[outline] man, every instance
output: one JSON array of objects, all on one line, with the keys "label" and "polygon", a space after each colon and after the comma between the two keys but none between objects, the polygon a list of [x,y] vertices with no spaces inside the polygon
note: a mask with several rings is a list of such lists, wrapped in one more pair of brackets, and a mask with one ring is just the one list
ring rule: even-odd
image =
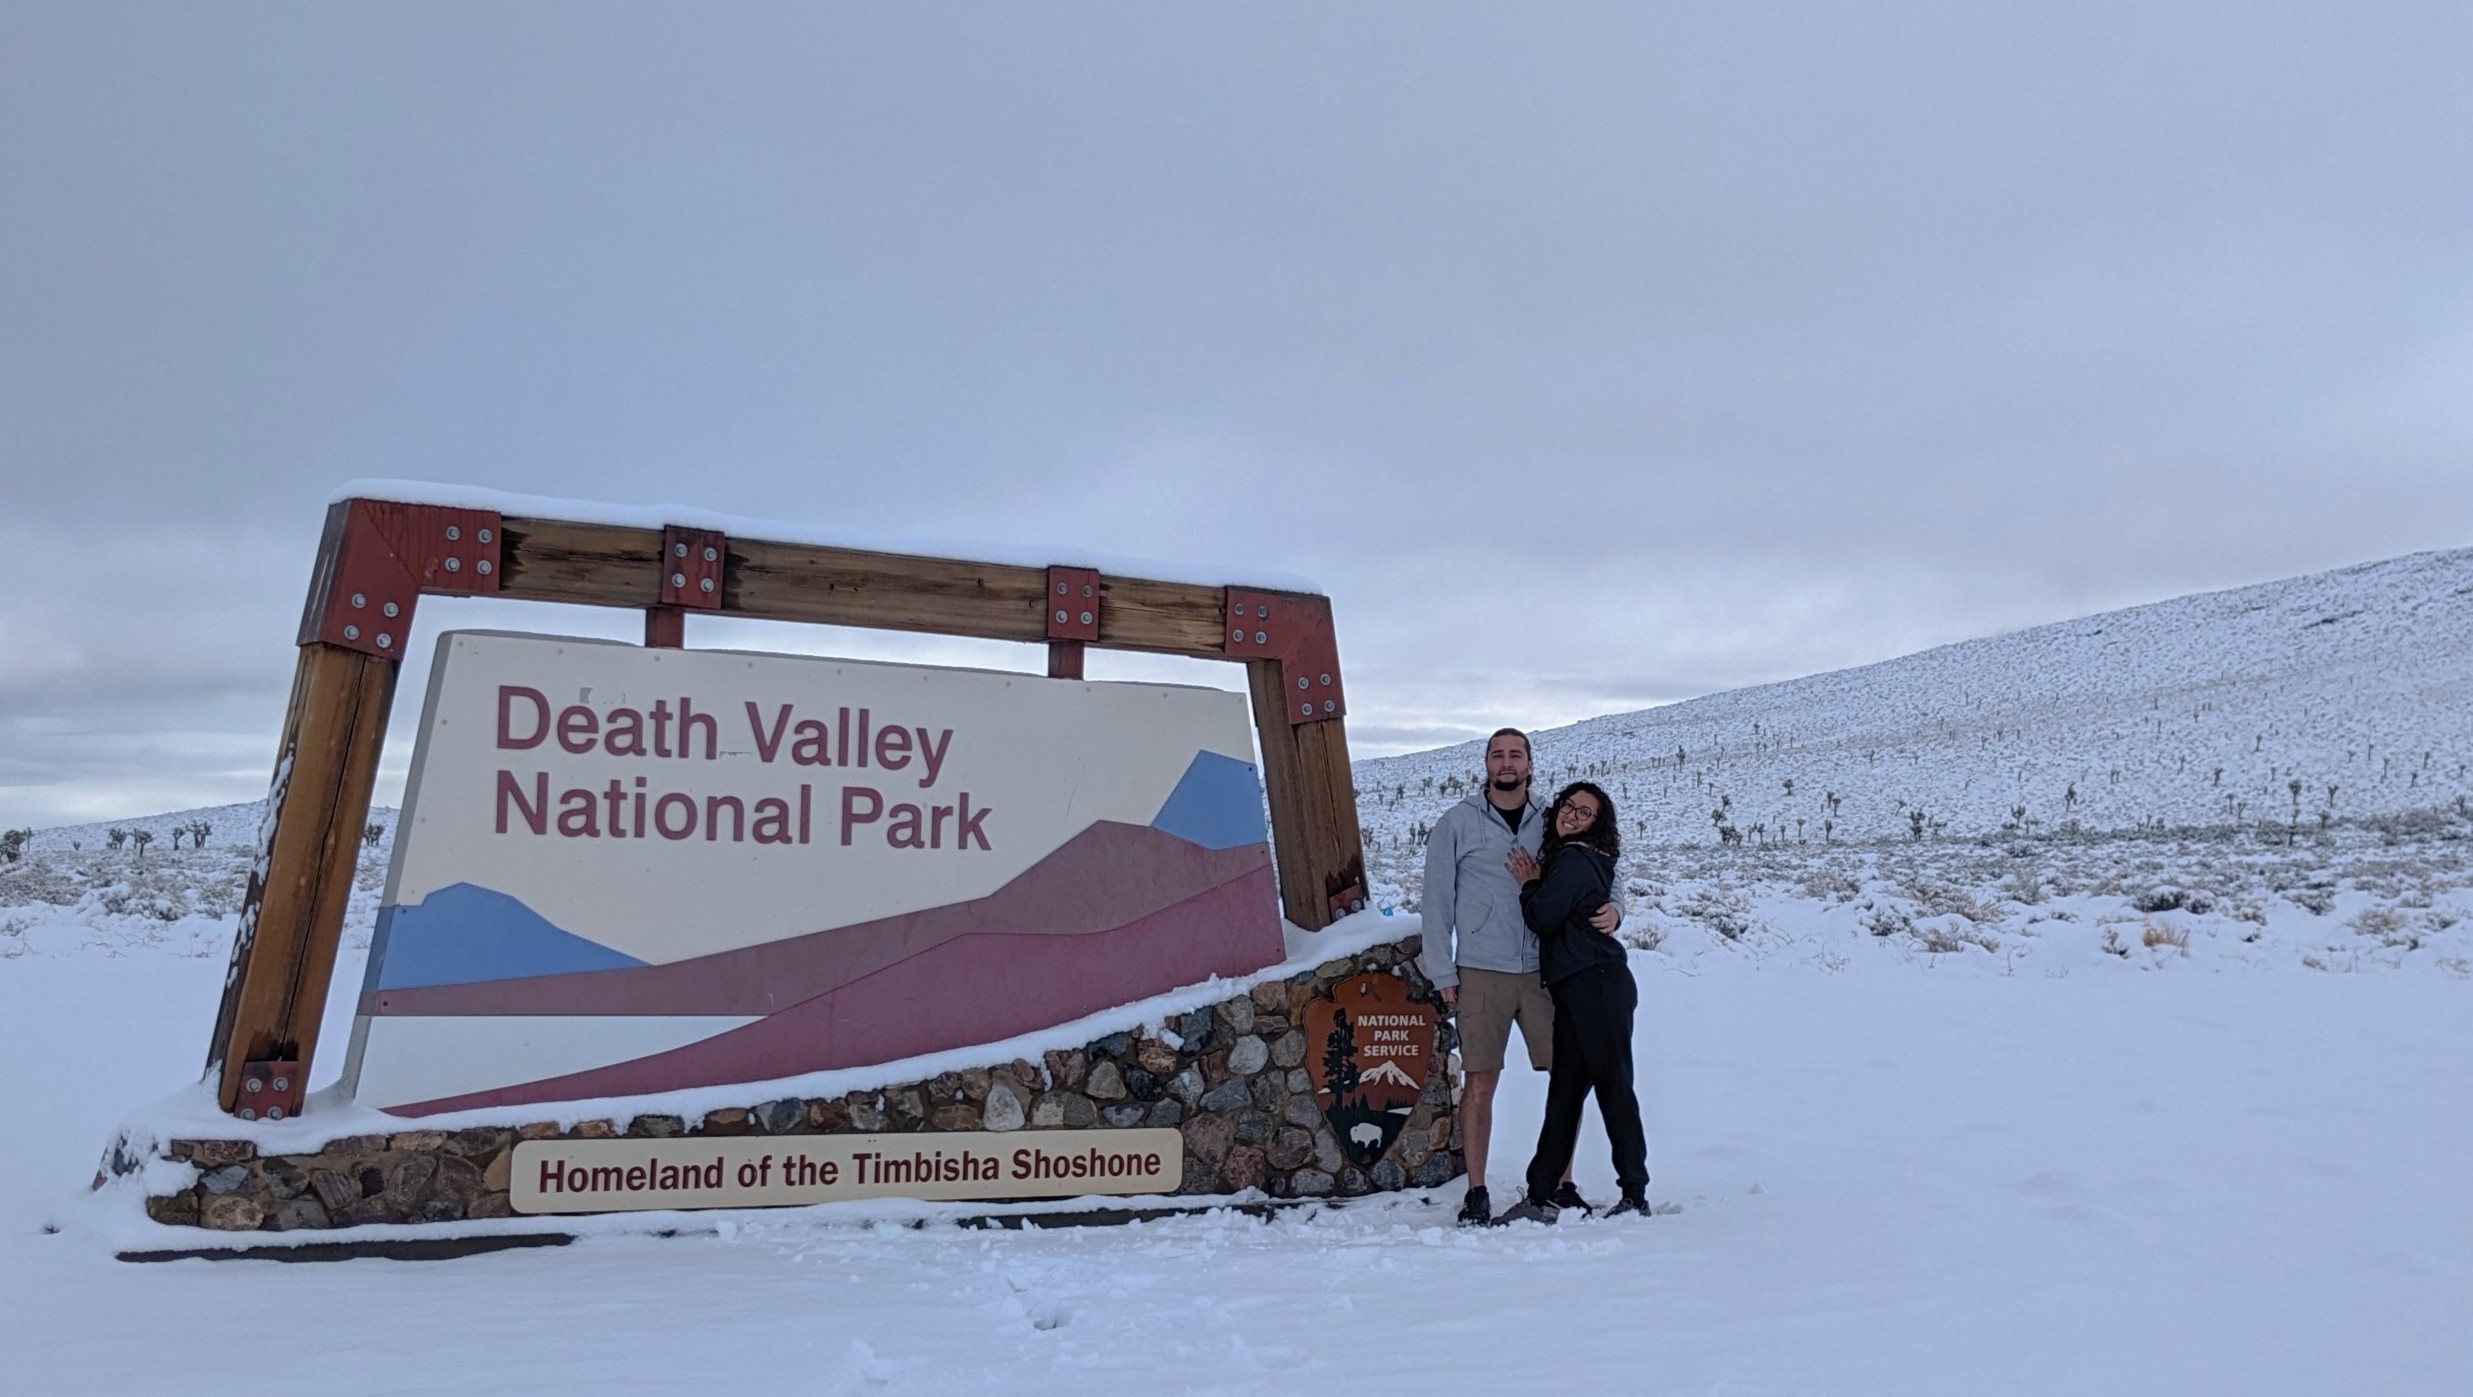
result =
[{"label": "man", "polygon": [[[1532,753],[1525,733],[1506,727],[1493,734],[1486,745],[1484,788],[1444,813],[1429,833],[1422,904],[1423,944],[1419,963],[1457,1019],[1464,1080],[1460,1119],[1469,1185],[1459,1221],[1478,1226],[1492,1219],[1486,1176],[1493,1103],[1513,1026],[1517,1025],[1534,1070],[1550,1070],[1553,1035],[1553,1005],[1539,978],[1539,944],[1521,914],[1519,875],[1532,871],[1544,835],[1544,808],[1531,794]],[[1619,903],[1600,910],[1592,924],[1610,934],[1623,916]],[[1553,1200],[1559,1206],[1584,1206],[1566,1175]]]}]

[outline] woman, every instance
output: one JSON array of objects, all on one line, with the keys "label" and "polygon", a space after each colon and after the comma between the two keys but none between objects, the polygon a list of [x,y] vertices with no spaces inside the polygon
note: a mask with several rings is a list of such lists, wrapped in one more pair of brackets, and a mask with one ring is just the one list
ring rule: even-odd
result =
[{"label": "woman", "polygon": [[1561,790],[1548,812],[1541,863],[1521,866],[1523,915],[1540,942],[1541,976],[1555,1006],[1552,1062],[1544,1124],[1527,1175],[1527,1199],[1503,1218],[1554,1222],[1556,1186],[1571,1162],[1587,1097],[1594,1091],[1610,1141],[1622,1199],[1609,1216],[1648,1212],[1645,1134],[1633,1086],[1632,1023],[1638,993],[1622,943],[1590,926],[1590,917],[1610,900],[1620,841],[1614,806],[1607,794],[1592,782],[1575,782]]}]

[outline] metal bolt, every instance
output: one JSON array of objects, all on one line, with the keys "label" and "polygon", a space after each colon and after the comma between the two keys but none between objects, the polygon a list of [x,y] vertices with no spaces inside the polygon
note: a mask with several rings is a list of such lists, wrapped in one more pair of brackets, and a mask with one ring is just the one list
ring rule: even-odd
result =
[{"label": "metal bolt", "polygon": [[1065,624],[1068,619],[1068,613],[1062,610],[1059,610],[1054,613],[1054,621],[1058,624]]},{"label": "metal bolt", "polygon": [[1335,701],[1327,699],[1323,701],[1323,711],[1327,714],[1334,713],[1336,709]]},{"label": "metal bolt", "polygon": [[1253,636],[1254,643],[1259,644],[1267,644],[1267,633],[1263,631],[1257,630]]},{"label": "metal bolt", "polygon": [[366,604],[366,594],[356,592],[350,596],[350,605],[356,609],[364,608]]},{"label": "metal bolt", "polygon": [[445,538],[451,542],[460,540],[460,528],[451,524],[445,528]]},{"label": "metal bolt", "polygon": [[485,544],[492,542],[493,538],[492,530],[485,527],[477,531],[476,537],[478,542]]},{"label": "metal bolt", "polygon": [[268,1113],[268,1119],[278,1121],[283,1119],[286,1113],[284,1108],[280,1105],[270,1106]]},{"label": "metal bolt", "polygon": [[1094,587],[1086,583],[1081,590],[1083,596],[1088,597],[1094,594]]},{"label": "metal bolt", "polygon": [[444,562],[445,570],[449,572],[459,572],[461,568],[460,558],[449,556]]},{"label": "metal bolt", "polygon": [[1257,606],[1256,613],[1258,618],[1267,619],[1269,614],[1269,609],[1266,603]]},{"label": "metal bolt", "polygon": [[1080,623],[1086,626],[1092,624],[1094,618],[1092,612],[1088,611],[1082,611],[1079,617]]},{"label": "metal bolt", "polygon": [[399,613],[400,607],[395,603],[390,601],[381,606],[382,614],[389,618],[395,618]]},{"label": "metal bolt", "polygon": [[257,1117],[254,1109],[244,1106],[237,1113],[238,1117],[245,1121],[254,1121]]},{"label": "metal bolt", "polygon": [[476,570],[479,575],[487,576],[493,572],[493,564],[488,560],[484,559],[476,561]]},{"label": "metal bolt", "polygon": [[674,555],[678,557],[683,558],[687,556],[687,545],[683,542],[679,542],[673,545]]},{"label": "metal bolt", "polygon": [[391,648],[392,641],[391,635],[381,632],[376,639],[378,646],[382,649]]},{"label": "metal bolt", "polygon": [[1301,716],[1308,717],[1312,715],[1312,706],[1310,701],[1300,704],[1300,710]]},{"label": "metal bolt", "polygon": [[1297,682],[1297,685],[1301,690],[1309,687],[1309,682],[1305,677],[1300,677]]},{"label": "metal bolt", "polygon": [[713,579],[705,578],[700,580],[699,585],[702,592],[709,594],[715,590],[715,584]]},{"label": "metal bolt", "polygon": [[673,587],[683,587],[686,580],[683,573],[673,573],[670,580]]},{"label": "metal bolt", "polygon": [[1332,676],[1328,673],[1323,673],[1320,677],[1320,683],[1325,686],[1331,685],[1332,681]]},{"label": "metal bolt", "polygon": [[278,1076],[273,1079],[273,1089],[278,1092],[285,1092],[289,1090],[289,1084],[288,1077]]},{"label": "metal bolt", "polygon": [[702,552],[703,559],[708,562],[716,561],[718,557],[718,550],[711,546],[706,546]]},{"label": "metal bolt", "polygon": [[1244,639],[1244,633],[1242,629],[1232,630],[1230,637],[1231,643],[1242,643]]},{"label": "metal bolt", "polygon": [[344,635],[347,640],[358,640],[361,630],[355,625],[348,625],[344,629]]},{"label": "metal bolt", "polygon": [[264,1086],[262,1079],[254,1076],[246,1077],[243,1084],[244,1091],[253,1094],[263,1090]]},{"label": "metal bolt", "polygon": [[1059,581],[1056,585],[1056,591],[1058,595],[1066,595],[1068,592],[1069,583]]}]

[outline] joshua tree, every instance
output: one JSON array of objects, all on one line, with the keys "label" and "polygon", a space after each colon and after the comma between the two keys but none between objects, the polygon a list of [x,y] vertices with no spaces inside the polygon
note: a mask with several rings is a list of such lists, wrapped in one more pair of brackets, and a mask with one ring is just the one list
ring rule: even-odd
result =
[{"label": "joshua tree", "polygon": [[137,856],[141,861],[146,847],[155,839],[151,831],[140,828],[129,831],[129,840],[135,847]]}]

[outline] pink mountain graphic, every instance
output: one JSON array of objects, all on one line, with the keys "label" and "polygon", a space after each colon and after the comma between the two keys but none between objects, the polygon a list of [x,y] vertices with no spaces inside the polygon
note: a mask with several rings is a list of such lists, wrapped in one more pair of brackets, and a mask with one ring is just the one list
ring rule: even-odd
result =
[{"label": "pink mountain graphic", "polygon": [[1284,952],[1268,850],[1260,843],[1214,850],[1146,826],[1100,821],[986,897],[662,965],[364,992],[361,1008],[368,1015],[765,1015],[760,1021],[684,1047],[592,1070],[384,1109],[411,1116],[483,1106],[623,1095],[774,1078],[885,1061],[1012,1036],[1215,976],[1238,976],[1277,962]]}]

